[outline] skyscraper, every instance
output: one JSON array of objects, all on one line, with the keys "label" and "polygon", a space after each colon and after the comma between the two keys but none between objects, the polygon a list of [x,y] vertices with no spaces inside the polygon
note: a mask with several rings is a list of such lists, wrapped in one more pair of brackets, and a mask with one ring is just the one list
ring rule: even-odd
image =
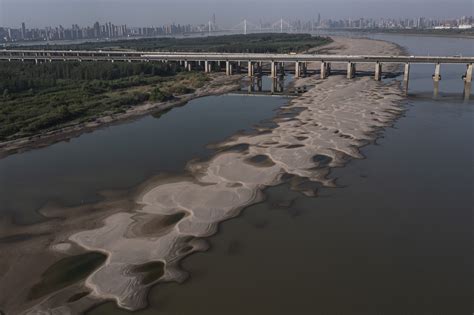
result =
[{"label": "skyscraper", "polygon": [[97,23],[94,23],[94,36],[95,38],[99,38],[101,35],[100,25],[99,22],[95,22]]},{"label": "skyscraper", "polygon": [[26,26],[24,22],[22,23],[21,34],[21,38],[24,39],[26,38]]}]

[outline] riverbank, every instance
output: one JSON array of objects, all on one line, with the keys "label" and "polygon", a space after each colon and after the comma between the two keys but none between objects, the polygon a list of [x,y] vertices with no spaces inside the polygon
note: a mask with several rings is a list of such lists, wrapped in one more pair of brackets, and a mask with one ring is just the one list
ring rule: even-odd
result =
[{"label": "riverbank", "polygon": [[58,142],[77,137],[85,133],[91,132],[97,129],[128,121],[142,117],[151,113],[157,113],[166,111],[174,107],[181,106],[194,99],[211,95],[217,95],[229,92],[239,88],[239,84],[240,76],[234,76],[228,77],[218,73],[214,73],[210,75],[210,81],[205,83],[203,87],[196,89],[193,93],[177,96],[171,100],[162,102],[147,102],[141,105],[133,106],[121,113],[112,114],[99,117],[93,121],[68,125],[64,127],[50,131],[43,132],[37,135],[4,142],[0,142],[0,158],[13,154],[48,146]]},{"label": "riverbank", "polygon": [[322,29],[322,31],[337,32],[349,32],[355,34],[367,35],[382,34],[391,35],[414,36],[437,37],[460,38],[474,38],[474,30],[459,30],[453,29],[449,30],[408,30],[396,29],[392,30],[376,29],[372,30],[356,29],[347,29],[341,28],[339,29]]},{"label": "riverbank", "polygon": [[[260,128],[257,135],[238,135],[216,146],[217,154],[211,160],[190,162],[185,175],[154,178],[131,193],[109,194],[104,202],[69,209],[50,207],[41,210],[44,215],[54,219],[37,225],[21,227],[2,226],[2,239],[12,235],[22,235],[27,239],[21,249],[13,243],[6,245],[2,284],[2,292],[15,292],[5,296],[1,304],[16,312],[39,303],[34,309],[80,312],[106,299],[116,300],[122,308],[135,309],[145,307],[148,289],[159,282],[184,281],[187,273],[179,268],[179,261],[189,254],[206,249],[206,243],[200,238],[215,233],[218,223],[237,215],[241,209],[262,199],[262,192],[266,187],[290,180],[295,188],[309,195],[317,193],[313,184],[335,185],[328,176],[331,168],[343,166],[349,158],[362,158],[357,148],[373,141],[384,127],[389,126],[403,111],[399,105],[402,98],[396,83],[386,85],[364,77],[348,81],[336,75],[322,82],[315,77],[302,79],[295,83],[313,86],[310,90],[284,107],[275,119],[273,128]],[[55,292],[51,292],[38,299],[28,299],[29,286],[42,281],[48,282],[42,273],[60,257],[81,255],[84,249],[102,253],[108,256],[106,263],[85,280]],[[377,53],[393,54],[397,47],[388,43],[367,41],[357,43],[341,39],[338,43],[342,53],[356,51],[362,47],[377,47]],[[35,268],[31,268],[32,259],[36,262]]]}]

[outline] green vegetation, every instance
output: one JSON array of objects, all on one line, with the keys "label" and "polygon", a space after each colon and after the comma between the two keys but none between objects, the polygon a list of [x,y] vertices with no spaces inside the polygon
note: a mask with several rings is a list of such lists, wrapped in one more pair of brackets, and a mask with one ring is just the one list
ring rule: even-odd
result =
[{"label": "green vegetation", "polygon": [[[97,62],[55,62],[38,64],[6,61],[0,63],[0,142],[37,134],[46,131],[57,129],[67,125],[92,121],[104,115],[123,113],[130,107],[149,101],[158,102],[171,100],[175,96],[194,92],[195,89],[202,87],[209,78],[203,72],[183,72],[180,66],[176,64],[151,63]],[[178,39],[172,38],[139,39],[100,43],[88,43],[64,46],[32,46],[24,48],[37,49],[77,49],[88,50],[111,49],[187,51],[284,53],[303,51],[329,42],[330,38],[312,37],[306,34],[253,34]]]},{"label": "green vegetation", "polygon": [[2,93],[0,105],[0,141],[33,135],[39,132],[59,128],[67,124],[92,121],[98,117],[109,114],[123,113],[128,108],[147,101],[164,101],[172,99],[176,95],[193,92],[197,88],[202,87],[208,79],[203,73],[191,72],[180,72],[179,66],[159,63],[117,63],[99,62],[91,63],[69,62],[46,63],[37,65],[31,63],[11,62],[2,62],[0,68],[0,89]]},{"label": "green vegetation", "polygon": [[207,51],[212,52],[221,52],[236,53],[240,52],[257,53],[278,53],[301,52],[310,48],[330,43],[331,39],[327,37],[314,37],[308,34],[269,34],[229,35],[221,36],[201,37],[185,38],[181,39],[173,38],[151,38],[105,42],[93,43],[93,42],[71,45],[52,45],[30,46],[31,49],[95,50],[129,50],[131,49],[141,51],[176,51],[199,52]]}]

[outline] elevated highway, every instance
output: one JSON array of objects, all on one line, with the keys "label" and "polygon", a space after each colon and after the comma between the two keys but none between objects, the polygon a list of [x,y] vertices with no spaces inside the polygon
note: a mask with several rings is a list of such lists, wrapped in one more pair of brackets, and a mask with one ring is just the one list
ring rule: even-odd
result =
[{"label": "elevated highway", "polygon": [[296,77],[307,74],[307,64],[317,62],[321,64],[319,74],[323,80],[331,73],[331,64],[347,64],[347,78],[353,78],[356,74],[356,64],[374,64],[374,80],[382,80],[382,64],[404,64],[404,83],[407,90],[408,86],[411,64],[434,64],[433,80],[435,84],[435,92],[441,77],[441,64],[466,64],[466,71],[462,74],[462,78],[465,83],[465,93],[470,94],[473,71],[474,57],[470,56],[401,56],[379,55],[335,55],[301,54],[245,53],[181,52],[151,52],[123,51],[51,50],[15,50],[5,49],[0,51],[0,61],[32,61],[36,62],[71,61],[88,62],[97,61],[120,62],[160,62],[179,63],[188,70],[194,70],[201,69],[206,72],[225,70],[227,75],[232,75],[235,71],[246,70],[249,77],[261,74],[269,68],[271,77],[275,78],[284,73],[287,63],[293,69]]}]

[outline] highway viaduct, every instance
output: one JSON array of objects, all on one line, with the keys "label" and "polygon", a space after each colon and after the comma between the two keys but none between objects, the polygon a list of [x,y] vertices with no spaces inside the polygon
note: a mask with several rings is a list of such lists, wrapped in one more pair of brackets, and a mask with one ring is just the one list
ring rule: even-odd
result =
[{"label": "highway viaduct", "polygon": [[178,62],[188,70],[202,69],[206,72],[225,70],[227,75],[231,75],[235,72],[244,69],[250,77],[261,74],[266,70],[272,78],[276,78],[285,72],[286,65],[291,64],[289,68],[294,69],[295,78],[308,73],[307,68],[308,63],[320,63],[319,75],[323,79],[331,74],[331,68],[333,64],[347,64],[346,75],[348,79],[354,78],[356,74],[356,64],[373,64],[374,80],[382,80],[382,65],[387,64],[396,64],[403,65],[404,80],[404,86],[407,91],[409,81],[411,64],[430,64],[434,65],[433,79],[436,92],[441,76],[441,64],[466,64],[466,71],[461,75],[464,82],[464,93],[468,97],[471,90],[473,71],[474,57],[452,56],[400,56],[378,55],[333,55],[299,54],[227,53],[220,53],[158,52],[112,51],[32,50],[6,50],[0,50],[0,60],[13,61],[13,60],[41,62],[64,61],[80,61],[139,62]]}]

